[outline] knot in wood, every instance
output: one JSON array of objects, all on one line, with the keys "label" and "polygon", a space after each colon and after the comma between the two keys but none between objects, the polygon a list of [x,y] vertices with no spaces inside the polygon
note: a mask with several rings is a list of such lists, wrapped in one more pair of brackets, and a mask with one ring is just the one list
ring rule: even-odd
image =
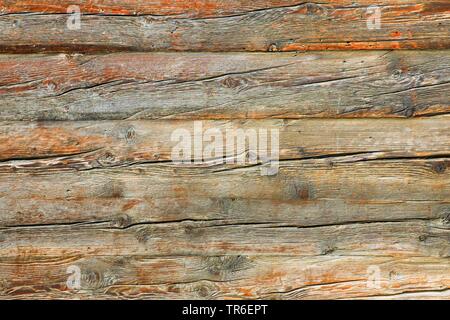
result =
[{"label": "knot in wood", "polygon": [[228,274],[238,272],[238,271],[247,269],[250,267],[250,263],[247,257],[240,255],[236,256],[227,256],[207,257],[204,261],[206,268],[210,274],[220,276],[225,276]]},{"label": "knot in wood", "polygon": [[136,231],[136,238],[140,244],[141,243],[144,244],[150,240],[151,236],[151,230],[147,226]]},{"label": "knot in wood", "polygon": [[272,43],[274,44],[271,44],[268,48],[268,52],[275,52],[279,51],[279,50],[276,44]]},{"label": "knot in wood", "polygon": [[105,151],[97,160],[97,162],[102,166],[106,166],[114,164],[116,160],[115,156],[109,151]]},{"label": "knot in wood", "polygon": [[444,162],[436,162],[432,164],[432,167],[433,171],[437,173],[437,174],[441,174],[445,172],[447,168],[447,164]]},{"label": "knot in wood", "polygon": [[444,225],[450,225],[450,210],[445,212],[444,213],[441,220]]},{"label": "knot in wood", "polygon": [[127,128],[125,134],[125,138],[127,142],[128,143],[130,144],[135,142],[136,138],[136,131],[134,127],[132,126],[131,126]]},{"label": "knot in wood", "polygon": [[306,14],[310,16],[313,15],[322,15],[326,12],[325,8],[318,4],[314,3],[307,3],[305,4],[306,8]]},{"label": "knot in wood", "polygon": [[126,213],[115,218],[112,222],[112,226],[118,228],[125,228],[131,225],[132,221],[132,218],[128,215]]},{"label": "knot in wood", "polygon": [[222,82],[223,86],[233,89],[239,87],[241,85],[241,81],[239,79],[232,77],[226,77]]}]

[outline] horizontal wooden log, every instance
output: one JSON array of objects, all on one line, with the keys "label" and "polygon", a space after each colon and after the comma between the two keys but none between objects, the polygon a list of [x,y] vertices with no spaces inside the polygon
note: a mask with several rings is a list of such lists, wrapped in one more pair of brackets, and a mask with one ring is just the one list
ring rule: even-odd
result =
[{"label": "horizontal wooden log", "polygon": [[[53,6],[55,1],[45,1],[39,5],[29,1],[10,2],[2,1],[0,10],[4,13],[0,20],[0,52],[53,52],[70,51],[83,52],[124,50],[131,51],[277,51],[369,49],[425,49],[450,48],[448,2],[440,1],[363,1],[356,6],[350,1],[333,1],[300,3],[293,1],[205,1],[154,1],[146,3],[142,1],[126,4],[122,1],[102,12],[112,1],[83,2],[80,8],[88,14],[82,16],[80,29],[68,28],[67,0]],[[367,8],[374,3],[381,9],[381,27],[369,28],[367,22],[374,14]]]},{"label": "horizontal wooden log", "polygon": [[[172,0],[92,0],[88,1],[77,1],[76,5],[78,5],[82,13],[87,14],[126,15],[143,15],[166,16],[187,17],[196,18],[217,17],[241,14],[252,11],[286,7],[298,5],[300,2],[293,0],[230,0],[226,1],[220,0],[192,0],[188,1]],[[69,0],[42,0],[38,2],[27,0],[21,0],[12,2],[7,0],[0,0],[0,10],[3,14],[20,13],[66,13],[69,6],[74,5],[74,2]],[[407,5],[411,4],[411,0],[360,0],[357,4],[366,6],[375,5],[381,6],[394,5]],[[331,0],[326,1],[321,1],[321,4],[328,4],[338,6],[349,6],[355,3],[351,0]]]},{"label": "horizontal wooden log", "polygon": [[[213,143],[206,140],[205,133],[212,129],[218,130],[222,137],[222,157],[236,160],[231,168],[238,166],[237,159],[244,154],[237,154],[236,139],[227,138],[227,133],[236,134],[240,131],[248,136],[250,131],[256,134],[267,133],[269,137],[267,143],[262,143],[256,148],[247,141],[241,153],[257,153],[261,150],[271,154],[270,135],[272,131],[278,132],[278,152],[280,161],[325,158],[329,162],[352,162],[381,159],[449,157],[450,143],[450,122],[448,116],[426,118],[404,119],[311,119],[288,120],[274,119],[267,120],[199,121],[176,120],[80,121],[46,122],[0,122],[0,172],[34,171],[85,170],[150,163],[164,163],[173,161],[172,151],[180,142],[180,137],[172,135],[178,130],[183,129],[191,140],[191,161],[202,162],[193,164],[192,167],[205,167],[215,169],[215,156],[204,153],[206,147]],[[194,142],[194,135],[200,138],[201,145]],[[257,162],[264,163],[264,159],[259,158]]]},{"label": "horizontal wooden log", "polygon": [[[171,149],[179,142],[170,140],[175,129],[184,128],[193,133],[194,129],[192,121],[60,122],[38,123],[17,122],[3,123],[0,127],[0,171],[2,175],[0,213],[2,226],[107,221],[126,225],[148,221],[149,213],[153,222],[192,219],[196,220],[211,219],[257,223],[261,221],[260,210],[264,207],[269,221],[315,225],[356,221],[361,214],[372,222],[381,217],[386,221],[410,219],[438,219],[445,216],[448,205],[447,175],[450,123],[447,116],[405,120],[395,119],[375,120],[314,120],[202,121],[203,131],[216,126],[224,132],[228,129],[279,130],[280,159],[285,166],[290,161],[298,164],[300,172],[294,173],[287,166],[286,179],[276,176],[272,179],[261,177],[259,168],[247,168],[248,164],[216,164],[205,158],[205,163],[180,166],[171,163]],[[242,175],[242,171],[256,176],[251,189],[246,188],[250,178]],[[231,150],[223,150],[229,159],[235,156]],[[405,175],[412,178],[409,185],[404,183]],[[299,217],[296,213],[300,207],[305,215]],[[331,218],[322,212],[335,212]],[[136,172],[144,177],[133,179]],[[131,171],[123,172],[128,166]]]},{"label": "horizontal wooden log", "polygon": [[107,222],[89,223],[85,225],[21,226],[2,228],[0,232],[0,252],[3,257],[18,257],[24,250],[30,256],[48,257],[67,254],[93,256],[143,255],[162,256],[196,255],[205,256],[230,255],[271,255],[304,257],[333,255],[412,257],[432,257],[448,259],[450,255],[450,233],[448,220],[442,219],[431,220],[412,219],[401,221],[366,221],[337,224],[309,226],[293,225],[261,221],[257,223],[231,223],[219,221],[186,221],[159,223],[143,222],[125,227],[116,227]]},{"label": "horizontal wooden log", "polygon": [[0,252],[2,257],[17,257],[23,249],[33,256],[84,255],[240,255],[286,255],[309,256],[331,255],[435,257],[448,258],[450,253],[449,228],[449,190],[448,158],[400,159],[344,159],[306,159],[281,162],[278,175],[262,176],[258,167],[230,168],[182,168],[164,164],[146,164],[117,168],[70,172],[2,174],[0,184],[2,228],[0,232]]},{"label": "horizontal wooden log", "polygon": [[[313,257],[309,258],[276,256],[215,256],[207,257],[193,256],[171,257],[128,256],[112,257],[83,257],[67,255],[47,258],[30,257],[25,249],[15,259],[1,258],[0,263],[0,296],[4,299],[18,298],[23,299],[43,298],[84,299],[100,298],[107,299],[285,299],[329,299],[390,297],[407,298],[448,298],[450,266],[446,260],[437,258],[407,258],[342,256],[338,257]],[[67,269],[76,265],[81,272],[81,289],[72,289],[67,287]],[[379,282],[371,281],[374,271],[379,271]]]},{"label": "horizontal wooden log", "polygon": [[278,118],[305,118],[403,117],[424,116],[449,113],[450,105],[445,92],[450,90],[450,57],[446,51],[371,51],[367,52],[325,52],[295,54],[285,53],[274,56],[270,54],[219,54],[197,53],[170,54],[151,53],[96,55],[0,55],[0,120],[58,120],[189,119]]},{"label": "horizontal wooden log", "polygon": [[[79,1],[81,29],[71,30],[68,26],[70,0],[0,1],[0,54],[0,67],[0,299],[182,299],[368,299],[450,299],[450,138],[449,103],[445,93],[450,89],[450,58],[446,49],[450,49],[450,5],[444,1],[381,0],[302,2],[291,0],[188,0],[107,0]],[[205,161],[183,165],[172,163],[173,134],[178,128],[194,133],[194,120],[201,120],[202,130],[279,130],[280,162],[270,163],[221,164],[239,156],[227,149],[223,156],[203,158],[195,151],[192,159]],[[81,272],[81,289],[67,288],[68,268],[76,266]],[[381,9],[380,28],[368,28],[375,4]],[[369,286],[373,270],[379,270],[380,284]],[[277,163],[278,169],[264,176],[264,169]],[[301,52],[311,50],[345,50],[340,52]],[[248,148],[241,154],[249,158],[255,151]],[[401,51],[390,49],[435,49]]]}]

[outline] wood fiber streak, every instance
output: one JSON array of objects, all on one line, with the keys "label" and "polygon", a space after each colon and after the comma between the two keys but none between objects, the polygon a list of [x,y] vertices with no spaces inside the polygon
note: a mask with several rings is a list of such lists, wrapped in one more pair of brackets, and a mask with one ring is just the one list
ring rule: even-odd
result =
[{"label": "wood fiber streak", "polygon": [[69,15],[65,12],[69,2],[46,1],[37,5],[30,1],[1,1],[0,6],[0,31],[0,52],[63,52],[67,51],[88,52],[127,51],[275,51],[385,49],[450,49],[449,18],[450,6],[447,1],[375,1],[382,11],[381,28],[368,28],[367,21],[372,13],[367,9],[375,2],[363,1],[357,5],[349,1],[302,2],[288,1],[205,1],[189,3],[182,1],[152,1],[147,3],[137,1],[126,4],[122,2],[102,1],[83,3],[80,8],[83,12],[81,29],[71,30],[66,26]]}]

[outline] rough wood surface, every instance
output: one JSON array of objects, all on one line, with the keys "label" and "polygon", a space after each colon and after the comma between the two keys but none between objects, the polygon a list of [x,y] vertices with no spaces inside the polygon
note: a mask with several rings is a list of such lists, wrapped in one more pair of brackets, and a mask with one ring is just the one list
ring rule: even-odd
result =
[{"label": "rough wood surface", "polygon": [[[76,3],[66,0],[0,0],[0,299],[444,299],[450,299],[450,9],[449,1],[379,0],[302,2],[293,0],[83,0]],[[184,129],[193,134],[196,120],[204,131],[214,128],[221,132],[259,130],[279,132],[279,162],[229,163],[240,156],[248,160],[256,153],[249,145],[239,153],[225,149],[223,155],[202,158],[198,144],[192,146],[194,163],[180,165],[172,162],[174,130]],[[81,29],[68,29],[69,5],[80,5]],[[372,4],[381,9],[381,28],[368,29]],[[80,287],[74,289],[68,281],[74,269],[80,271]],[[276,164],[279,171],[264,176],[263,169]],[[261,143],[256,152],[268,148]]]},{"label": "rough wood surface", "polygon": [[[104,172],[67,173],[49,176],[2,176],[2,191],[13,188],[18,199],[7,203],[9,207],[20,210],[16,215],[35,225],[8,225],[1,229],[1,257],[2,296],[9,298],[72,298],[78,296],[89,298],[346,298],[396,295],[400,298],[417,297],[448,298],[449,272],[449,231],[448,174],[437,176],[433,168],[434,161],[399,161],[362,163],[356,166],[338,165],[331,170],[317,163],[285,165],[279,179],[264,182],[253,170],[218,175],[174,176],[171,170],[156,167]],[[83,271],[83,291],[76,293],[65,287],[66,270],[69,265],[78,265]],[[382,270],[382,287],[374,290],[367,287],[367,268],[374,265]],[[256,186],[252,190],[245,186],[249,180]]]},{"label": "rough wood surface", "polygon": [[8,55],[0,57],[0,68],[4,71],[0,75],[0,120],[93,120],[116,119],[200,119],[329,117],[333,118],[364,117],[400,117],[427,116],[450,112],[449,96],[442,93],[450,91],[450,56],[447,51],[362,51],[356,52],[325,52],[294,54],[289,53],[267,54],[150,53],[95,55]]},{"label": "rough wood surface", "polygon": [[[109,257],[101,256],[87,257],[67,254],[63,256],[40,258],[40,263],[31,263],[25,258],[0,258],[0,277],[7,280],[0,284],[0,292],[9,298],[28,298],[32,296],[45,299],[54,298],[77,298],[90,299],[94,297],[106,299],[253,299],[325,299],[365,298],[414,299],[449,299],[450,266],[446,260],[432,258],[406,258],[363,256],[324,256],[307,258],[303,257],[230,255],[205,257],[197,256],[164,257],[132,256]],[[64,284],[67,278],[66,269],[72,265],[79,265],[82,270],[82,284],[85,290],[72,295],[67,291]],[[377,289],[366,287],[367,269],[374,265],[381,266],[381,287]]]},{"label": "rough wood surface", "polygon": [[[80,9],[87,14],[82,16],[81,29],[71,30],[66,26],[69,15],[65,13],[70,2],[45,1],[37,5],[30,1],[1,1],[0,31],[0,52],[102,51],[285,51],[343,49],[417,49],[450,48],[449,18],[450,6],[447,1],[363,1],[357,5],[350,1],[301,2],[295,1],[214,1],[204,0],[191,3],[186,1],[135,1],[127,4],[123,1],[91,1],[82,3]],[[368,7],[377,3],[382,13],[382,28],[369,30],[367,26]]]},{"label": "rough wood surface", "polygon": [[[172,0],[102,0],[77,1],[76,3],[69,0],[40,0],[39,2],[31,0],[20,0],[16,1],[4,0],[0,0],[0,11],[7,14],[14,13],[66,13],[69,6],[75,4],[79,6],[82,13],[91,14],[124,15],[144,15],[186,17],[197,18],[216,17],[242,14],[247,12],[277,8],[288,7],[303,4],[297,0],[229,0],[225,1],[221,0],[192,0],[188,1]],[[358,1],[358,6],[365,6],[376,5],[380,6],[399,5],[411,5],[412,0],[362,0]],[[325,0],[318,4],[327,4],[339,7],[348,6],[357,6],[353,0]],[[419,4],[423,2],[415,1]],[[310,5],[315,4],[311,1]]]},{"label": "rough wood surface", "polygon": [[[85,170],[159,162],[164,163],[171,162],[171,151],[178,144],[179,140],[171,141],[171,135],[177,129],[184,129],[194,133],[194,122],[185,120],[135,121],[114,121],[20,122],[0,122],[0,172],[63,170]],[[279,145],[280,160],[323,158],[341,157],[345,160],[353,161],[397,158],[438,157],[448,157],[450,153],[450,116],[435,117],[404,120],[400,119],[334,119],[266,120],[202,121],[203,132],[212,127],[219,128],[224,132],[251,129],[280,130]],[[237,156],[233,150],[224,150],[224,157]],[[215,163],[208,163],[213,159],[205,159],[204,167],[213,167]],[[247,144],[246,153],[254,151]],[[199,160],[195,153],[191,155],[194,160]]]},{"label": "rough wood surface", "polygon": [[[449,225],[450,205],[449,154],[441,151],[450,150],[449,117],[443,116],[423,119],[285,120],[205,121],[203,126],[280,128],[280,172],[275,176],[261,176],[258,166],[216,165],[176,166],[167,161],[171,142],[169,137],[174,128],[189,128],[191,121],[27,122],[5,122],[1,124],[2,156],[0,187],[1,207],[0,254],[0,276],[4,276],[3,293],[6,297],[61,298],[79,296],[85,298],[345,298],[388,296],[403,298],[444,298],[448,296],[450,241]],[[72,293],[62,282],[67,266],[76,264],[83,270],[84,291]],[[367,288],[367,268],[375,264],[383,270],[383,287],[373,291]]]}]

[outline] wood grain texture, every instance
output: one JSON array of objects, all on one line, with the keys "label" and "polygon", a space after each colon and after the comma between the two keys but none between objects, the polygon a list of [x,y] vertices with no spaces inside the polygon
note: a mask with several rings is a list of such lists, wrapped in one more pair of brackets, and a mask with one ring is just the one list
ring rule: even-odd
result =
[{"label": "wood grain texture", "polygon": [[[186,120],[130,121],[109,121],[21,122],[0,122],[0,172],[64,170],[85,170],[151,163],[171,163],[172,150],[179,142],[178,138],[172,140],[172,133],[177,129],[186,129],[189,133],[194,134],[194,122]],[[401,158],[425,158],[448,157],[450,150],[450,122],[448,116],[404,120],[400,119],[336,119],[267,120],[201,121],[203,132],[210,128],[219,128],[225,137],[226,130],[235,133],[239,130],[279,130],[279,155],[281,161],[325,158],[341,157],[345,160],[354,161]],[[223,157],[238,157],[235,149],[225,149],[225,141]],[[213,159],[205,158],[202,167],[214,167]],[[246,153],[259,151],[250,149],[248,143],[245,149]],[[196,154],[192,152],[192,160],[201,160]],[[268,149],[262,146],[261,150]]]},{"label": "wood grain texture", "polygon": [[[89,14],[126,15],[143,15],[166,16],[201,18],[235,15],[253,11],[294,6],[302,3],[295,0],[230,0],[226,1],[220,0],[194,0],[188,1],[170,0],[91,0],[89,1],[77,1],[77,5],[79,6],[82,13]],[[38,2],[30,0],[20,0],[18,1],[0,0],[0,11],[5,14],[18,13],[66,13],[69,6],[75,4],[71,0],[42,0]],[[373,1],[367,0],[361,0],[357,3],[362,6],[379,5],[377,6],[398,5],[411,5],[411,0],[377,0]],[[339,6],[356,6],[353,0],[326,0],[319,3]]]},{"label": "wood grain texture", "polygon": [[[450,253],[448,218],[449,174],[435,171],[436,164],[443,164],[443,159],[378,161],[330,164],[319,160],[283,162],[278,175],[274,177],[262,177],[256,167],[240,170],[229,170],[212,174],[210,170],[182,170],[152,165],[94,171],[50,174],[2,174],[1,193],[5,205],[3,219],[9,219],[1,231],[1,256],[6,257],[20,256],[22,248],[39,257],[63,255],[67,253],[89,255],[203,255],[262,254],[295,256],[348,255],[440,257],[447,260]],[[252,182],[252,188],[247,187],[248,180]],[[16,223],[24,218],[25,224]]]},{"label": "wood grain texture", "polygon": [[[96,296],[105,299],[242,299],[326,299],[364,298],[415,299],[444,299],[449,297],[449,264],[441,259],[431,258],[414,258],[338,256],[333,257],[327,256],[307,258],[276,256],[251,256],[239,255],[202,257],[198,256],[165,257],[133,256],[106,257],[102,256],[88,257],[68,255],[40,259],[40,263],[33,263],[22,257],[16,259],[0,258],[0,277],[7,280],[0,284],[1,296],[8,298],[74,298],[91,299]],[[77,264],[82,271],[82,285],[85,289],[71,294],[65,285],[67,267]],[[377,289],[366,287],[367,268],[376,265],[381,267],[381,287]]]},{"label": "wood grain texture", "polygon": [[6,55],[0,57],[0,68],[4,71],[0,75],[0,120],[80,120],[167,119],[306,118],[400,117],[427,116],[448,113],[450,109],[448,96],[441,93],[450,91],[450,56],[447,51],[388,51],[292,53],[264,54],[183,53],[178,54],[162,53],[150,53],[95,55]]},{"label": "wood grain texture", "polygon": [[[450,3],[446,1],[390,0],[325,0],[317,3],[291,0],[83,0],[76,3],[66,0],[0,0],[0,299],[450,299]],[[225,132],[279,131],[279,162],[249,161],[255,153],[269,148],[261,143],[256,150],[249,145],[239,152],[225,148],[223,155],[201,156],[199,145],[192,145],[192,164],[174,164],[172,153],[179,141],[171,135],[181,128],[192,134],[201,122],[201,134],[212,128]],[[82,12],[80,30],[69,30],[67,7],[77,4]],[[381,28],[368,29],[371,5],[381,8]],[[67,282],[73,267],[80,269],[81,288],[71,288]],[[278,164],[278,170],[264,176],[263,169]],[[379,283],[370,285],[376,271]],[[242,157],[246,163],[230,161]]]},{"label": "wood grain texture", "polygon": [[[261,176],[258,166],[219,165],[175,166],[166,160],[170,146],[169,133],[175,128],[189,128],[191,121],[27,122],[2,122],[3,155],[0,179],[1,216],[0,243],[0,276],[4,276],[3,295],[8,298],[74,298],[268,298],[291,299],[379,297],[407,298],[446,297],[448,293],[450,197],[449,155],[441,152],[449,149],[448,116],[414,119],[283,120],[205,121],[204,128],[211,126],[247,128],[280,128],[280,146],[282,159],[278,176]],[[83,271],[84,291],[75,292],[65,287],[64,274],[68,265],[78,265]],[[367,269],[374,264],[383,270],[383,287],[373,291],[366,287]]]},{"label": "wood grain texture", "polygon": [[[280,141],[283,156],[279,175],[272,177],[262,177],[257,167],[209,166],[175,167],[165,160],[169,142],[165,140],[170,129],[188,127],[191,121],[29,122],[2,122],[2,167],[0,171],[0,296],[7,299],[40,298],[128,299],[183,298],[269,298],[273,299],[358,298],[448,298],[450,241],[449,158],[438,150],[448,150],[448,116],[424,119],[336,120],[292,120],[240,121],[232,124],[243,128],[279,126],[282,133]],[[81,267],[83,290],[76,291],[66,288],[67,268],[73,265]],[[368,270],[372,265],[382,269],[382,285],[379,289],[367,288]],[[231,126],[225,120],[220,126]],[[386,151],[374,151],[379,147]]]},{"label": "wood grain texture", "polygon": [[[10,2],[2,1],[0,10],[5,13],[0,17],[0,52],[49,52],[72,51],[82,52],[129,51],[278,51],[376,49],[450,49],[449,18],[450,7],[447,1],[376,1],[382,12],[382,28],[369,30],[367,26],[368,8],[373,2],[362,1],[358,6],[349,1],[326,1],[322,3],[286,1],[205,1],[189,3],[182,1],[154,1],[146,3],[138,1],[127,4],[123,1],[109,7],[111,1],[86,2],[80,6],[87,14],[82,17],[81,30],[70,30],[66,27],[68,17],[64,9],[69,3],[64,1],[54,6],[55,1],[45,1],[39,5],[29,1]],[[104,6],[108,6],[106,13],[102,12]]]},{"label": "wood grain texture", "polygon": [[[27,220],[24,225],[7,225],[0,230],[1,274],[4,280],[2,296],[24,298],[73,298],[79,295],[86,298],[338,298],[397,295],[401,298],[430,296],[444,298],[448,293],[449,226],[448,173],[438,177],[432,167],[436,160],[420,161],[365,162],[357,165],[336,165],[331,170],[318,162],[286,165],[278,178],[265,182],[255,170],[222,174],[173,175],[172,170],[155,167],[102,172],[68,173],[46,176],[2,176],[2,194],[13,188],[16,199],[6,202],[10,210],[18,210],[15,217]],[[78,293],[66,287],[64,273],[68,265],[78,265],[84,272],[83,292]],[[383,270],[383,286],[377,290],[367,288],[367,267],[377,265]],[[191,272],[191,259],[201,271]],[[245,185],[252,180],[253,189]],[[34,221],[39,225],[25,225]]]}]

